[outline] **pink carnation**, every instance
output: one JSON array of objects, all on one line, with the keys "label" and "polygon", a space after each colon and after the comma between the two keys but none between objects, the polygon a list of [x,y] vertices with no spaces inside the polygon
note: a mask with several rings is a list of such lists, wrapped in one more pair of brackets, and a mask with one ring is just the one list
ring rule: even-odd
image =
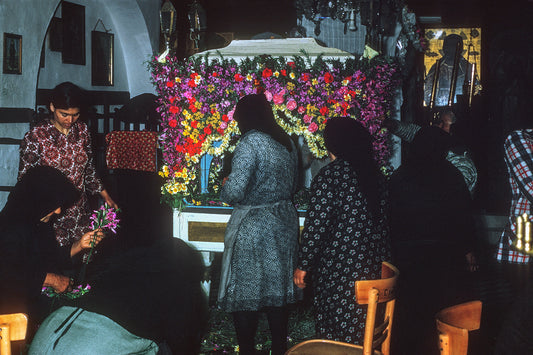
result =
[{"label": "pink carnation", "polygon": [[220,128],[225,129],[227,128],[227,122],[221,122],[220,127]]},{"label": "pink carnation", "polygon": [[306,114],[307,115],[304,115],[303,119],[305,123],[309,124],[312,120],[312,117]]},{"label": "pink carnation", "polygon": [[296,109],[297,105],[296,101],[292,99],[287,102],[287,108],[292,111],[292,110]]},{"label": "pink carnation", "polygon": [[316,132],[318,128],[318,125],[314,122],[313,122],[308,126],[308,130],[312,133]]},{"label": "pink carnation", "polygon": [[272,93],[270,91],[266,90],[264,93],[265,96],[268,101],[272,101],[273,97]]}]

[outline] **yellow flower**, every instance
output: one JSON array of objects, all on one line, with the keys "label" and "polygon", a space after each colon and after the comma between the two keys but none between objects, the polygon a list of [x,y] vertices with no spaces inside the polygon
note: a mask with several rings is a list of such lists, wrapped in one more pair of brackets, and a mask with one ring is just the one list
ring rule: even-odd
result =
[{"label": "yellow flower", "polygon": [[294,72],[291,72],[289,75],[289,76],[291,79],[295,79],[296,75],[295,76]]},{"label": "yellow flower", "polygon": [[175,82],[180,83],[181,83],[181,78],[177,77],[175,77]]},{"label": "yellow flower", "polygon": [[215,88],[211,83],[207,88],[209,93],[212,93],[215,89]]},{"label": "yellow flower", "polygon": [[246,79],[248,81],[252,81],[253,79],[252,75],[251,74],[247,74]]},{"label": "yellow flower", "polygon": [[273,74],[276,78],[279,77],[280,74],[279,71],[275,71]]},{"label": "yellow flower", "polygon": [[290,81],[287,85],[287,90],[291,91],[295,89],[295,84],[291,82]]},{"label": "yellow flower", "polygon": [[312,85],[318,85],[318,79],[314,78],[312,80]]}]

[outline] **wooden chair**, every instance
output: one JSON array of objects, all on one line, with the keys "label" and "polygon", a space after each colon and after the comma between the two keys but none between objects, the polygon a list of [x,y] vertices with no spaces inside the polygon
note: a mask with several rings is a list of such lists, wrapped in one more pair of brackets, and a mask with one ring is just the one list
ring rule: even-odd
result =
[{"label": "wooden chair", "polygon": [[[399,273],[398,269],[388,262],[382,262],[382,268],[381,279],[375,280],[364,280],[355,282],[355,288],[356,300],[358,304],[367,304],[368,306],[365,328],[364,341],[362,346],[327,340],[316,339],[305,341],[292,347],[286,354],[295,355],[343,354],[350,355],[389,355],[392,323],[395,304],[395,289]],[[379,303],[386,303],[382,322],[377,323],[377,309]]]},{"label": "wooden chair", "polygon": [[441,355],[466,355],[468,350],[468,345],[469,331],[480,329],[480,324],[482,305],[482,301],[473,301],[460,304],[446,308],[437,313],[436,318],[436,324],[439,337],[438,343]]},{"label": "wooden chair", "polygon": [[11,355],[11,341],[25,340],[26,335],[28,320],[27,315],[22,313],[15,313],[13,314],[6,314],[0,315],[0,355]]}]

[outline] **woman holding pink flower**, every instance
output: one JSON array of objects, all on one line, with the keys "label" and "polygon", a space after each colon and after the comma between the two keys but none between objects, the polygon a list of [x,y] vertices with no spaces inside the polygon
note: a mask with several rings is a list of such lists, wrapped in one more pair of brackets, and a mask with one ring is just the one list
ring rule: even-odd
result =
[{"label": "woman holding pink flower", "polygon": [[50,222],[76,201],[79,197],[79,192],[66,176],[54,168],[41,166],[30,169],[21,179],[10,194],[4,209],[0,213],[0,259],[2,263],[2,269],[0,273],[0,313],[12,313],[21,312],[29,314],[30,321],[35,324],[39,323],[50,309],[47,298],[41,294],[42,287],[51,287],[59,294],[72,289],[72,278],[66,275],[72,274],[74,267],[72,257],[100,242],[103,233],[91,231],[86,233],[69,247],[62,247],[57,244]]}]

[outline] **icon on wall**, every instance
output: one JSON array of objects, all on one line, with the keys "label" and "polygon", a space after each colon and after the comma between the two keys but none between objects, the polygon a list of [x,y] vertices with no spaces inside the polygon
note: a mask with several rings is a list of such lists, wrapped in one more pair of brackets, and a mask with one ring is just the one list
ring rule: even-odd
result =
[{"label": "icon on wall", "polygon": [[3,63],[3,74],[22,74],[22,36],[14,34],[4,33],[4,40]]},{"label": "icon on wall", "polygon": [[426,29],[425,36],[428,43],[428,49],[425,54],[424,61],[426,73],[424,87],[424,105],[432,107],[452,106],[456,102],[458,96],[468,97],[469,100],[480,91],[481,45],[481,28],[436,28]]}]

